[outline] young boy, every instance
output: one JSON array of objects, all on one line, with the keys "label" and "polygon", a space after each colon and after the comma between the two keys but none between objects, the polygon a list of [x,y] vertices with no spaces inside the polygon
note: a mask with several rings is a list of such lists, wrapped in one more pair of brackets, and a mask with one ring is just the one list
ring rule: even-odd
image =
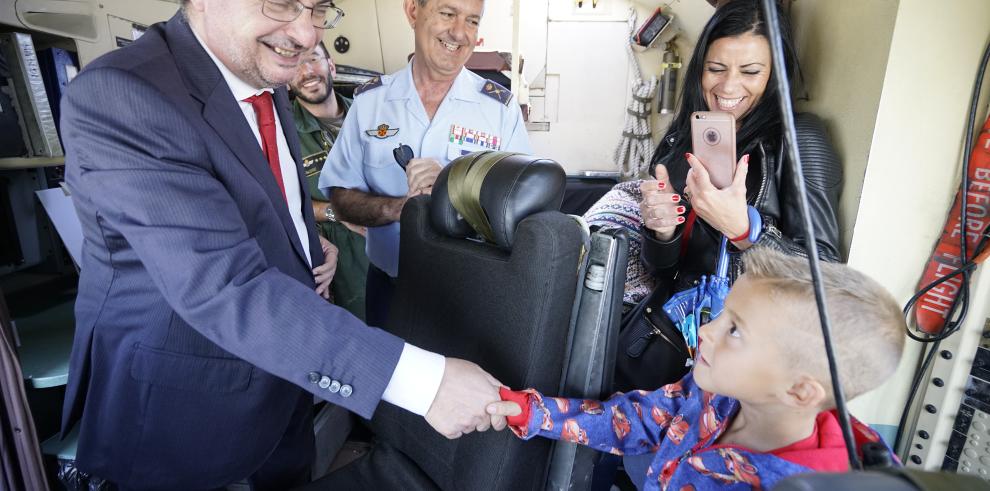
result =
[{"label": "young boy", "polygon": [[[768,489],[789,475],[814,471],[846,471],[849,464],[834,405],[832,388],[807,260],[766,250],[753,250],[746,255],[745,271],[730,291],[723,314],[700,330],[701,342],[693,371],[680,381],[653,392],[640,391],[615,395],[605,402],[545,397],[532,389],[516,393],[503,388],[502,401],[489,406],[489,413],[507,415],[511,430],[523,439],[541,436],[575,442],[618,455],[656,453],[645,476],[631,476],[645,489],[682,490],[762,487]],[[896,369],[904,342],[904,322],[898,305],[883,287],[859,272],[842,265],[821,264],[840,380],[849,400],[879,385]],[[881,441],[877,433],[854,419],[857,447],[868,441]]]}]

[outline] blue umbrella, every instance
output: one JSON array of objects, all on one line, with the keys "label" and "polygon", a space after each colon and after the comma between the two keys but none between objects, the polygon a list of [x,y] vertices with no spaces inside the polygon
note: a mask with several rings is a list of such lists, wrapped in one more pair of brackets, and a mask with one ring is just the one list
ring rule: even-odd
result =
[{"label": "blue umbrella", "polygon": [[696,286],[675,294],[664,304],[663,309],[670,319],[683,335],[692,358],[698,346],[698,327],[716,318],[723,311],[725,299],[730,289],[728,274],[729,261],[727,250],[727,240],[724,236],[721,241],[718,260],[715,273],[710,276],[702,276]]}]

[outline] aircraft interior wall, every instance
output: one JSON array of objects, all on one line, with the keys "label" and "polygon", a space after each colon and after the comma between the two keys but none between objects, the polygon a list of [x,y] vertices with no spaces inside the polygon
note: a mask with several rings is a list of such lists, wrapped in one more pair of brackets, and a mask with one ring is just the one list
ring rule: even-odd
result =
[{"label": "aircraft interior wall", "polygon": [[[900,0],[898,8],[869,152],[848,260],[849,264],[873,276],[891,291],[900,302],[906,302],[914,292],[924,266],[938,238],[959,185],[966,119],[980,56],[990,35],[990,3],[979,0],[941,3],[935,14],[930,3],[917,0]],[[990,311],[988,288],[989,278],[978,272],[974,280],[971,308],[962,331],[949,339],[950,358],[936,357],[935,370],[956,370],[956,377],[928,395],[936,400],[932,423],[940,427],[926,429],[932,435],[945,435],[950,431],[970,367]],[[909,342],[897,374],[884,386],[852,403],[850,408],[873,425],[896,425],[917,359],[918,343]],[[986,119],[989,87],[985,82],[976,117],[977,131]],[[921,443],[931,458],[924,465],[937,467],[942,461],[928,443]],[[916,408],[931,403],[918,401]]]}]

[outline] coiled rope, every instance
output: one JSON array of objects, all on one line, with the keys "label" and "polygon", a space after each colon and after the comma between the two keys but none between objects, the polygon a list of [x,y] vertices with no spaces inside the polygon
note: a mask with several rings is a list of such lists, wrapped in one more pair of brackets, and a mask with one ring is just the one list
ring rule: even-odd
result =
[{"label": "coiled rope", "polygon": [[630,14],[627,23],[629,27],[629,37],[626,47],[628,59],[635,77],[631,86],[631,98],[627,110],[621,138],[613,154],[613,158],[624,180],[647,176],[653,151],[651,120],[651,104],[654,99],[658,85],[657,77],[652,75],[649,81],[644,81],[640,65],[632,47],[632,42],[637,18],[635,8],[630,8]]}]

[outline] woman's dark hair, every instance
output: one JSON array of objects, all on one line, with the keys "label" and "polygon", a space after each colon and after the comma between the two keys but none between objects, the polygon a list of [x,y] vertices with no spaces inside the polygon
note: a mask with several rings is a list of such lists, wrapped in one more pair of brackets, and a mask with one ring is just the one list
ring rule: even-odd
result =
[{"label": "woman's dark hair", "polygon": [[[769,39],[767,28],[759,0],[732,0],[716,10],[706,25],[697,42],[685,74],[678,112],[656,150],[651,161],[651,171],[658,164],[663,164],[667,167],[674,189],[683,190],[688,167],[684,154],[691,151],[690,126],[690,116],[693,112],[711,110],[707,105],[701,85],[701,81],[706,54],[713,42],[719,39],[752,33]],[[739,123],[736,135],[738,157],[753,150],[760,141],[779,142],[781,134],[781,121],[777,87],[773,82],[772,71],[767,86],[759,101]],[[796,72],[797,61],[787,19],[777,3],[778,15],[780,17],[785,60],[789,78]],[[759,173],[750,171],[750,183],[759,182]],[[754,188],[747,183],[748,190]],[[774,65],[771,70],[779,68]]]}]

